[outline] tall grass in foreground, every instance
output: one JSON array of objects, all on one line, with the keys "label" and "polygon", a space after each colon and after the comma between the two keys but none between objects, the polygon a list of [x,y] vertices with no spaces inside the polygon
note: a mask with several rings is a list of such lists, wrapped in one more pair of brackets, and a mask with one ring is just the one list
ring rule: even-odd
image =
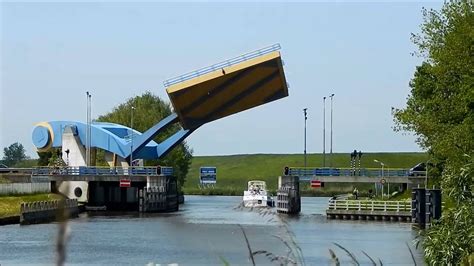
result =
[{"label": "tall grass in foreground", "polygon": [[[256,250],[252,247],[244,229],[240,224],[238,225],[241,230],[244,237],[245,243],[249,252],[249,259],[255,266],[255,256],[265,256],[269,261],[278,265],[306,265],[303,253],[301,249],[296,241],[296,237],[290,228],[288,222],[280,217],[280,215],[271,209],[265,208],[249,208],[249,212],[256,212],[269,223],[272,222],[277,222],[279,228],[282,229],[283,234],[279,235],[273,235],[274,238],[284,244],[287,250],[287,254],[276,254],[267,250]],[[351,261],[355,265],[361,265],[356,255],[343,246],[335,242],[332,244],[342,251]],[[366,252],[361,249],[361,253],[368,258],[372,265],[376,266],[377,265],[383,266],[383,263],[381,259],[377,257],[377,261]],[[334,265],[339,266],[340,264],[340,260],[336,253],[333,249],[328,248],[330,259]],[[406,243],[409,253],[415,266],[417,265],[414,255],[408,243]],[[234,209],[242,210],[246,209],[242,203]],[[228,262],[223,261],[228,265]]]}]

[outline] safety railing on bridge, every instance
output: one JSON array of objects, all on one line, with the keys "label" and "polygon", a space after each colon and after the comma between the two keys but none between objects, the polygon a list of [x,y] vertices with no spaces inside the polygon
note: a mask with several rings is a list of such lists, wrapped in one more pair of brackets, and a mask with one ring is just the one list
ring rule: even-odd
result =
[{"label": "safety railing on bridge", "polygon": [[281,49],[280,44],[276,44],[251,52],[242,55],[219,63],[184,74],[164,81],[164,86],[167,87],[199,76],[227,67],[234,65],[265,54]]},{"label": "safety railing on bridge", "polygon": [[81,166],[73,167],[40,167],[32,169],[32,175],[35,176],[65,175],[130,175],[157,176],[173,176],[173,168],[161,166],[157,167],[142,167],[138,166],[130,167],[91,167]]},{"label": "safety railing on bridge", "polygon": [[412,206],[411,205],[411,201],[383,201],[361,200],[330,200],[329,202],[328,209],[337,210],[341,210],[372,211],[380,211],[407,212],[411,211]]},{"label": "safety railing on bridge", "polygon": [[412,171],[409,169],[394,168],[390,169],[372,168],[362,168],[358,169],[348,168],[319,168],[289,167],[289,175],[302,177],[305,176],[354,176],[377,177],[395,177],[418,176],[425,176],[427,172],[423,171]]},{"label": "safety railing on bridge", "polygon": [[31,174],[33,168],[0,168],[0,174]]}]

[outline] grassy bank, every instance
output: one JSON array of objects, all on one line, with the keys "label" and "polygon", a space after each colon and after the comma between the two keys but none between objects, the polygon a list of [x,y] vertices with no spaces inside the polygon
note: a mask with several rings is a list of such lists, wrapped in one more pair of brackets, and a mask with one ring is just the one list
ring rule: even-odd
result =
[{"label": "grassy bank", "polygon": [[[231,195],[230,192],[240,196],[246,188],[248,180],[265,180],[270,190],[275,190],[277,187],[278,178],[282,173],[285,166],[299,167],[303,166],[304,157],[300,154],[252,154],[250,155],[210,156],[197,156],[193,158],[191,167],[189,172],[183,189],[186,194],[197,194],[220,193],[215,195]],[[379,163],[374,163],[374,159],[384,162],[389,168],[409,168],[419,163],[427,160],[427,153],[367,153],[362,156],[361,167],[370,168],[380,167]],[[199,168],[202,166],[213,166],[217,167],[217,184],[214,189],[199,189]],[[332,195],[351,191],[353,185],[349,184],[326,184],[325,188],[315,190],[301,188],[305,194],[318,195]],[[347,153],[338,153],[333,155],[332,162],[332,166],[341,168],[350,166],[350,155]],[[307,158],[309,167],[321,167],[323,159],[322,154],[309,154]],[[329,155],[326,158],[327,165],[329,165]]]},{"label": "grassy bank", "polygon": [[43,201],[50,200],[61,199],[61,196],[54,194],[32,194],[30,195],[26,195],[4,196],[0,196],[0,217],[3,217],[19,215],[20,209],[20,205],[22,202]]}]

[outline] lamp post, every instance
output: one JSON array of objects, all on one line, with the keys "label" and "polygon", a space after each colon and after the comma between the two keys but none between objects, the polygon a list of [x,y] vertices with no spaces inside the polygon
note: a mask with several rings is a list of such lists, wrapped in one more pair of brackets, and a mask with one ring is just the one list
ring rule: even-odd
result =
[{"label": "lamp post", "polygon": [[[385,164],[382,162],[376,159],[374,159],[374,162],[379,163],[381,164],[382,168],[382,180],[384,177],[384,168]],[[382,200],[383,198],[383,188],[384,184],[382,184]]]},{"label": "lamp post", "polygon": [[133,172],[133,164],[132,166],[133,160],[133,129],[133,110],[136,108],[133,106],[131,106],[131,123],[130,121],[131,127],[131,134],[130,138],[131,140],[130,145],[131,143],[130,148],[131,153],[130,156],[130,166],[132,169]]},{"label": "lamp post", "polygon": [[86,165],[87,167],[90,166],[90,162],[91,136],[91,124],[90,126],[91,120],[91,95],[87,90],[86,95],[87,109],[86,128],[86,138],[85,149],[86,155],[85,153],[86,159]]},{"label": "lamp post", "polygon": [[88,153],[89,161],[88,166],[91,166],[91,152],[92,134],[91,130],[92,118],[92,112],[91,99],[92,95],[90,93],[89,96],[89,129],[88,127],[89,133],[89,138]]},{"label": "lamp post", "polygon": [[330,167],[332,167],[333,148],[333,98],[335,94],[333,93],[329,96],[331,100],[330,123]]},{"label": "lamp post", "polygon": [[326,165],[325,156],[325,104],[326,96],[324,96],[323,99],[323,167],[327,166]]},{"label": "lamp post", "polygon": [[307,159],[306,155],[307,157],[306,144],[306,129],[307,113],[307,108],[305,108],[303,109],[304,115],[304,163],[305,171],[306,171],[307,163]]}]

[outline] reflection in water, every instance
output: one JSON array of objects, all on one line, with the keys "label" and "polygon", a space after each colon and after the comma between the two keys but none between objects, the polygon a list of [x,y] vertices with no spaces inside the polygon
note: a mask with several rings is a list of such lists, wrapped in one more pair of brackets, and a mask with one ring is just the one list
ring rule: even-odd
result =
[{"label": "reflection in water", "polygon": [[[353,253],[362,265],[371,262],[362,252],[363,251],[375,259],[380,258],[384,264],[413,264],[406,243],[411,244],[416,234],[408,223],[353,221],[327,220],[324,214],[327,206],[328,198],[303,198],[301,215],[293,217],[271,214],[263,216],[256,211],[237,208],[242,197],[208,196],[187,196],[179,212],[160,214],[113,213],[109,214],[82,214],[80,218],[70,221],[71,231],[71,238],[68,244],[67,263],[80,264],[117,264],[178,263],[182,265],[204,265],[215,264],[222,265],[224,260],[232,265],[250,264],[246,243],[238,224],[242,225],[246,233],[253,251],[262,250],[285,256],[288,250],[283,241],[292,241],[284,225],[286,224],[301,250],[307,265],[328,265],[331,261],[329,247],[334,251],[343,265],[351,263],[350,258],[332,243],[338,243]],[[14,264],[50,264],[55,262],[55,243],[57,231],[57,223],[25,226],[11,225],[0,227],[0,261],[1,265]],[[260,255],[256,257],[257,265],[270,264],[269,260]],[[422,261],[420,252],[412,248],[419,262]]]}]

